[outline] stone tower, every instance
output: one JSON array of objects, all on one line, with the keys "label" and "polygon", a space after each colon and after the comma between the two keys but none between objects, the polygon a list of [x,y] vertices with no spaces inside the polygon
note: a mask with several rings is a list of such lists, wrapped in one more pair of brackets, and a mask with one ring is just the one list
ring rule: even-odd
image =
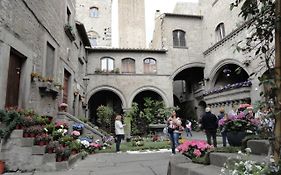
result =
[{"label": "stone tower", "polygon": [[119,22],[119,47],[124,48],[144,48],[146,47],[146,43],[145,22],[145,13],[144,0],[119,0],[118,6]]},{"label": "stone tower", "polygon": [[92,47],[101,46],[112,46],[111,28],[112,4],[112,0],[76,0],[76,16],[77,20],[83,23],[86,29]]}]

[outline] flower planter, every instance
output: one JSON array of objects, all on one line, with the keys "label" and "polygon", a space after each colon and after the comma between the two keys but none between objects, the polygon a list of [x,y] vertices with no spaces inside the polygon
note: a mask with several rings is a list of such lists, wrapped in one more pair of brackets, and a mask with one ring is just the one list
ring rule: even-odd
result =
[{"label": "flower planter", "polygon": [[0,174],[3,174],[5,170],[5,162],[1,160],[0,161]]},{"label": "flower planter", "polygon": [[22,129],[22,125],[18,124],[16,125],[16,129]]},{"label": "flower planter", "polygon": [[63,157],[61,156],[57,156],[56,158],[56,162],[60,162],[63,161]]},{"label": "flower planter", "polygon": [[50,154],[51,154],[55,151],[54,150],[53,148],[49,148],[48,150],[47,148],[47,153]]},{"label": "flower planter", "polygon": [[246,134],[244,131],[231,131],[226,133],[228,142],[230,146],[241,146],[242,144],[242,140],[245,138]]}]

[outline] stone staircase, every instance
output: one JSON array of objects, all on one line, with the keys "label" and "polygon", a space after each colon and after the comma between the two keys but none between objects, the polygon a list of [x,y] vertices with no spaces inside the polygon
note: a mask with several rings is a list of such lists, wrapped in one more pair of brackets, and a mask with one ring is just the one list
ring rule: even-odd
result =
[{"label": "stone staircase", "polygon": [[9,141],[3,145],[2,150],[2,156],[4,157],[6,168],[10,171],[25,171],[30,172],[35,170],[38,171],[57,171],[66,170],[70,168],[73,164],[81,158],[81,154],[71,155],[68,161],[56,162],[56,154],[54,153],[51,154],[45,153],[45,146],[40,146],[34,145],[34,138],[23,138],[23,130],[14,130],[11,135]]},{"label": "stone staircase", "polygon": [[[6,170],[11,171],[21,171],[25,172],[40,171],[46,171],[44,172],[53,171],[60,171],[69,169],[74,163],[81,159],[82,155],[81,153],[76,154],[71,156],[67,161],[56,162],[56,154],[54,153],[50,154],[45,152],[45,146],[40,146],[34,145],[34,138],[29,138],[23,137],[23,130],[17,129],[12,132],[8,141],[4,145],[3,143],[2,149],[0,153],[0,157],[5,161],[5,166]],[[97,130],[73,116],[67,113],[58,113],[58,115],[54,118],[56,122],[57,121],[62,121],[67,122],[69,126],[75,123],[81,123],[85,126],[83,130],[83,134],[93,134],[95,140],[100,139],[101,141],[104,135]],[[73,129],[71,127],[68,132],[70,133]]]},{"label": "stone staircase", "polygon": [[[192,162],[191,160],[180,154],[171,157],[170,160],[168,170],[168,175],[175,175],[173,174],[180,175],[219,175],[223,166],[227,159],[237,159],[238,154],[236,153],[227,153],[213,152],[211,153],[210,154],[210,165],[197,164]],[[267,155],[269,150],[269,144],[268,140],[249,140],[247,143],[247,147],[251,148],[252,151],[249,157],[250,160],[253,160],[258,162],[262,162],[267,160]]]}]

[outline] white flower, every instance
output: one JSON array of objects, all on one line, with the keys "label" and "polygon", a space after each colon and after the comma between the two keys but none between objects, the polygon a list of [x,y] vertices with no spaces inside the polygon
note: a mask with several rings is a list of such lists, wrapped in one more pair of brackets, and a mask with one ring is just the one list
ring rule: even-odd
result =
[{"label": "white flower", "polygon": [[274,156],[270,156],[269,162],[270,161],[272,163],[276,162],[275,161],[273,157]]},{"label": "white flower", "polygon": [[84,140],[80,142],[82,143],[81,144],[85,146],[85,148],[88,148],[90,144],[88,141]]},{"label": "white flower", "polygon": [[247,148],[244,150],[248,153],[251,153],[251,148]]}]

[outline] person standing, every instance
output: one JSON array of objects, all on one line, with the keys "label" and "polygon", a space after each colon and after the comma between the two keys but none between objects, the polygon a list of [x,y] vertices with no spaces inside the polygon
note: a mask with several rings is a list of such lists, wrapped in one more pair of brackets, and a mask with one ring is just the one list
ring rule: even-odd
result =
[{"label": "person standing", "polygon": [[174,111],[173,111],[171,116],[168,118],[167,123],[168,127],[168,131],[170,138],[172,153],[173,154],[177,153],[175,152],[175,148],[177,147],[179,143],[178,141],[180,133],[177,131],[179,131],[178,127],[181,126],[181,122],[179,118],[176,116],[176,112]]},{"label": "person standing", "polygon": [[212,137],[214,147],[217,147],[216,132],[217,132],[218,124],[217,118],[213,113],[212,115],[211,110],[208,106],[205,110],[205,113],[202,118],[202,129],[205,130],[206,135],[208,144],[212,145],[212,143],[211,139]]},{"label": "person standing", "polygon": [[192,131],[191,133],[192,128],[192,124],[191,121],[187,120],[186,123],[186,128],[185,129],[187,137],[190,135],[191,138],[192,136]]},{"label": "person standing", "polygon": [[117,115],[115,119],[115,127],[116,143],[116,151],[117,153],[120,152],[120,148],[121,140],[124,139],[124,128],[125,124],[122,124],[122,120],[121,122],[122,117],[121,115]]},{"label": "person standing", "polygon": [[[221,127],[223,128],[220,128],[222,137],[223,145],[223,147],[226,147],[227,141],[227,136],[226,132],[227,134],[225,127]],[[225,113],[223,118],[219,120],[222,120],[220,121],[224,123],[228,121],[229,119],[228,114]]]}]

